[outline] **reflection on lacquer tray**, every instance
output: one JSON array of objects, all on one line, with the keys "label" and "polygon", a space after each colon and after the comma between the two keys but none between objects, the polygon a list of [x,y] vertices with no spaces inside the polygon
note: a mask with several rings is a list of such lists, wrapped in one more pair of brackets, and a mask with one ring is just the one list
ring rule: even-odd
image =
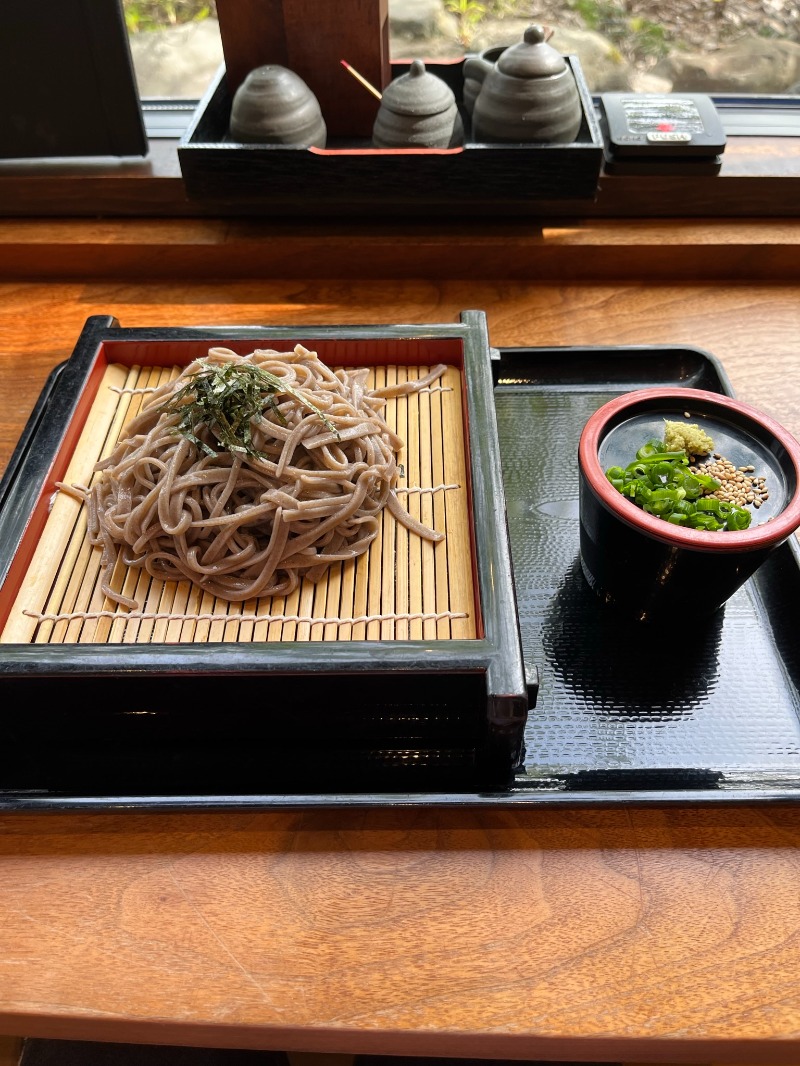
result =
[{"label": "reflection on lacquer tray", "polygon": [[644,721],[660,721],[689,716],[715,685],[719,670],[719,653],[725,614],[725,607],[708,619],[690,620],[683,635],[672,629],[628,620],[599,600],[584,578],[577,556],[566,572],[551,603],[542,628],[542,643],[547,657],[561,682],[593,713]]}]

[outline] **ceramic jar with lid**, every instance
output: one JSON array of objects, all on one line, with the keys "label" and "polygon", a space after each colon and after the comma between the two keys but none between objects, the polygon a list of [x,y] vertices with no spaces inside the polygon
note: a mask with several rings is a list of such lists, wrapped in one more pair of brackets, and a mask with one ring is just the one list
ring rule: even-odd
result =
[{"label": "ceramic jar with lid", "polygon": [[435,148],[444,149],[458,147],[464,140],[463,124],[453,92],[443,79],[427,71],[423,60],[412,61],[409,72],[391,81],[382,94],[381,104],[373,127],[373,145],[378,148]]},{"label": "ceramic jar with lid", "polygon": [[302,79],[295,72],[276,64],[266,64],[251,71],[236,91],[232,103],[230,122],[230,135],[234,140],[244,143],[252,143],[325,147],[327,139],[327,130],[317,98]]},{"label": "ceramic jar with lid", "polygon": [[564,56],[546,42],[544,28],[534,24],[526,30],[522,41],[503,49],[495,60],[485,54],[468,57],[464,65],[464,80],[477,90],[472,111],[474,141],[500,143],[570,143],[576,139],[582,120],[582,106],[574,75]]}]

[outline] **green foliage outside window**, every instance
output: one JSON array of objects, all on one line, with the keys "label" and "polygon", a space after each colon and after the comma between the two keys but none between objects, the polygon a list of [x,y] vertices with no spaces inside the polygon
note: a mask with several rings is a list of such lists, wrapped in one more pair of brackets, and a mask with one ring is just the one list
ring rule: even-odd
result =
[{"label": "green foliage outside window", "polygon": [[[623,0],[568,0],[565,6],[578,16],[586,28],[602,34],[618,47],[619,51],[633,59],[656,58],[666,55],[669,50],[668,34],[662,24],[644,16],[632,14],[629,9],[631,5]],[[457,18],[458,38],[462,45],[469,48],[477,26],[486,18],[521,17],[529,16],[548,22],[547,17],[532,12],[531,0],[444,0],[445,9]],[[724,4],[725,0],[711,0],[711,4]]]},{"label": "green foliage outside window", "polygon": [[123,0],[123,8],[126,25],[129,33],[158,30],[193,21],[200,21],[216,15],[214,0]]},{"label": "green foliage outside window", "polygon": [[472,39],[473,29],[487,14],[487,7],[476,0],[445,0],[445,9],[456,17],[458,25],[458,39],[463,46],[469,47]]},{"label": "green foliage outside window", "polygon": [[616,3],[611,0],[568,0],[568,6],[580,16],[587,29],[598,31],[618,46],[621,52],[634,58],[659,57],[666,55],[669,50],[669,43],[665,29],[661,24],[646,17],[631,14],[624,3]]}]

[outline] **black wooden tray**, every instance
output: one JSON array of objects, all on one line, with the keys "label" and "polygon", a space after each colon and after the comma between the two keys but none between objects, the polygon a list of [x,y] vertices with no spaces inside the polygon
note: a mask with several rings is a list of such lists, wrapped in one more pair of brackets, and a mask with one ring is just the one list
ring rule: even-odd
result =
[{"label": "black wooden tray", "polygon": [[504,350],[497,361],[495,396],[524,657],[539,668],[539,697],[526,727],[526,763],[513,788],[514,802],[608,802],[800,799],[800,647],[796,638],[800,598],[800,556],[795,539],[786,543],[712,620],[698,624],[688,619],[686,634],[658,632],[618,620],[590,591],[579,566],[576,451],[581,428],[593,411],[620,392],[656,385],[678,385],[732,394],[729,382],[717,359],[697,349],[656,348]]},{"label": "black wooden tray", "polygon": [[[318,791],[313,780],[293,794],[92,794],[89,780],[85,794],[45,794],[0,788],[0,809],[37,810],[140,808],[149,810],[369,806],[518,806],[529,807],[648,804],[786,803],[800,801],[800,649],[796,638],[800,612],[800,554],[795,540],[786,543],[713,619],[692,628],[688,635],[659,633],[617,620],[594,598],[579,571],[576,452],[581,427],[594,409],[620,392],[653,385],[676,385],[732,393],[725,371],[713,356],[696,348],[644,347],[498,349],[493,354],[494,389],[521,634],[527,666],[539,678],[538,701],[527,717],[525,758],[510,788],[484,793],[443,789],[423,792]],[[33,446],[35,430],[22,439],[21,448]]]},{"label": "black wooden tray", "polygon": [[[583,108],[583,120],[575,141],[568,144],[483,144],[467,140],[463,147],[445,150],[374,149],[369,140],[332,139],[325,149],[240,143],[231,139],[228,130],[232,102],[221,67],[177,149],[187,197],[223,210],[246,206],[251,213],[265,215],[370,219],[440,217],[463,217],[465,211],[501,218],[537,214],[542,203],[563,202],[574,206],[595,200],[603,155],[603,142],[597,114],[577,57],[566,57],[574,75]],[[462,107],[463,60],[456,62],[426,64],[428,71],[447,81]],[[408,63],[392,63],[393,78],[407,72]],[[468,114],[462,113],[466,129],[471,128]]]}]

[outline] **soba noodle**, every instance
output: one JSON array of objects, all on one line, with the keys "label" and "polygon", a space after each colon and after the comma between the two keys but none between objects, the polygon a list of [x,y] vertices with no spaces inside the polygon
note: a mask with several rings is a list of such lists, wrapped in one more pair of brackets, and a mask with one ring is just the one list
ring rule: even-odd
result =
[{"label": "soba noodle", "polygon": [[[110,456],[96,465],[99,476],[87,494],[90,542],[102,547],[103,592],[114,602],[134,610],[139,604],[111,587],[111,576],[119,556],[127,567],[141,568],[160,581],[188,579],[215,596],[231,601],[292,592],[303,575],[317,581],[332,564],[362,555],[377,535],[384,506],[413,533],[436,542],[445,536],[417,522],[399,502],[395,490],[398,473],[396,457],[404,442],[389,428],[381,412],[387,397],[419,390],[439,378],[446,368],[440,365],[423,378],[405,385],[368,389],[368,369],[331,371],[315,354],[298,345],[291,353],[259,349],[244,357],[219,346],[185,368],[175,380],[157,389],[126,429],[126,434]],[[225,446],[214,420],[194,422],[188,435],[185,429],[186,406],[195,396],[193,381],[228,365],[251,365],[278,377],[280,387],[265,395],[258,414],[246,426],[247,447]]]}]

